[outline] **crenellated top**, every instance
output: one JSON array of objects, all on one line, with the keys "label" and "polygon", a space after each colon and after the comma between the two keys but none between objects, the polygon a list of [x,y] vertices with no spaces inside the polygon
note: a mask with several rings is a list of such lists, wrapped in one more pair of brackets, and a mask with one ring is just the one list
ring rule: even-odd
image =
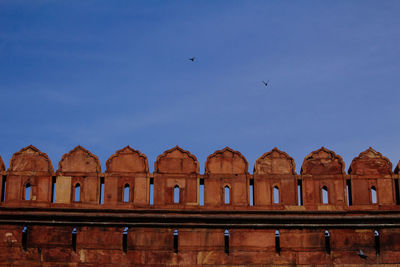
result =
[{"label": "crenellated top", "polygon": [[106,172],[109,173],[148,173],[149,171],[147,158],[144,154],[137,150],[132,149],[130,146],[127,146],[117,151],[111,156],[109,158],[106,163]]},{"label": "crenellated top", "polygon": [[18,152],[14,153],[10,161],[10,165],[8,171],[9,173],[16,172],[28,172],[43,173],[52,174],[54,171],[52,163],[47,154],[42,152],[38,149],[32,145],[30,145],[24,148],[23,148]]},{"label": "crenellated top", "polygon": [[373,148],[369,147],[368,149],[360,153],[359,156],[353,159],[349,169],[347,173],[354,175],[390,175],[392,172],[392,164],[389,159],[385,157],[380,153],[374,150]]},{"label": "crenellated top", "polygon": [[188,151],[184,150],[178,146],[176,146],[168,150],[167,150],[157,157],[157,159],[154,165],[156,173],[165,174],[199,174],[199,164],[196,157]]},{"label": "crenellated top", "polygon": [[286,152],[281,151],[275,147],[270,151],[265,153],[260,157],[257,160],[254,166],[254,174],[295,174],[295,168],[296,166],[293,158],[289,156]]},{"label": "crenellated top", "polygon": [[238,151],[236,151],[228,147],[223,148],[225,149],[215,151],[213,154],[209,155],[205,164],[205,173],[208,174],[248,174],[248,163],[244,156]]},{"label": "crenellated top", "polygon": [[317,150],[312,152],[306,156],[303,162],[301,169],[301,174],[306,175],[339,175],[337,174],[344,175],[345,173],[345,164],[343,161],[342,157],[338,155],[334,152],[325,148],[326,147],[322,147]]},{"label": "crenellated top", "polygon": [[5,165],[0,155],[0,172],[6,171],[5,170]]},{"label": "crenellated top", "polygon": [[63,173],[61,174],[72,173],[101,173],[101,166],[98,157],[79,145],[69,152],[63,155],[58,168],[57,173]]}]

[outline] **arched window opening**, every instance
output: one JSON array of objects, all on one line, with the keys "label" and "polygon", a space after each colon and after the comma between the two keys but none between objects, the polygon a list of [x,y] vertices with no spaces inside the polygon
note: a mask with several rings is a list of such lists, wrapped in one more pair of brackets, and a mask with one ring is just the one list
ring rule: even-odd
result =
[{"label": "arched window opening", "polygon": [[374,233],[375,246],[376,254],[379,255],[380,253],[380,234],[378,230],[375,230]]},{"label": "arched window opening", "polygon": [[28,182],[25,187],[25,200],[31,200],[31,186]]},{"label": "arched window opening", "polygon": [[249,204],[250,206],[254,206],[254,179],[250,179],[249,190],[250,201],[249,201],[250,203]]},{"label": "arched window opening", "polygon": [[178,253],[178,231],[176,228],[173,232],[174,244],[174,253]]},{"label": "arched window opening", "polygon": [[371,188],[371,198],[372,204],[377,204],[377,197],[376,188],[377,187],[373,186]]},{"label": "arched window opening", "polygon": [[122,240],[122,244],[123,252],[126,253],[127,253],[128,247],[127,245],[128,233],[129,228],[127,227],[126,226],[123,230]]},{"label": "arched window opening", "polygon": [[199,206],[204,206],[204,179],[199,179]]},{"label": "arched window opening", "polygon": [[273,193],[273,203],[275,204],[279,204],[279,190],[278,186],[274,186]]},{"label": "arched window opening", "polygon": [[149,193],[149,204],[152,205],[154,204],[154,178],[150,178]]},{"label": "arched window opening", "polygon": [[174,190],[174,203],[177,204],[180,202],[180,189],[178,185],[175,185]]},{"label": "arched window opening", "polygon": [[75,228],[73,228],[72,233],[72,248],[74,252],[76,252],[77,244],[77,229]]},{"label": "arched window opening", "polygon": [[80,185],[79,183],[75,185],[74,196],[74,200],[75,202],[79,202],[80,200]]},{"label": "arched window opening", "polygon": [[229,252],[229,231],[226,229],[224,232],[224,251],[228,256]]},{"label": "arched window opening", "polygon": [[230,190],[229,186],[226,185],[224,188],[224,203],[226,204],[230,204]]},{"label": "arched window opening", "polygon": [[104,203],[104,198],[105,182],[104,177],[100,177],[100,193],[99,204],[103,205]]},{"label": "arched window opening", "polygon": [[325,248],[327,253],[330,254],[331,250],[330,243],[330,234],[328,230],[325,230],[325,234],[324,232],[325,238]]},{"label": "arched window opening", "polygon": [[275,249],[278,254],[280,254],[280,234],[279,230],[276,230],[275,233]]},{"label": "arched window opening", "polygon": [[303,192],[302,181],[300,178],[297,183],[298,205],[298,206],[302,206],[303,204]]},{"label": "arched window opening", "polygon": [[2,178],[2,183],[1,198],[1,202],[5,202],[6,198],[6,178],[5,174]]},{"label": "arched window opening", "polygon": [[55,203],[56,193],[56,176],[53,176],[52,179],[52,187],[51,191],[52,189],[51,199],[51,203]]},{"label": "arched window opening", "polygon": [[22,232],[22,247],[25,252],[27,250],[28,236],[28,227],[26,226],[24,226]]},{"label": "arched window opening", "polygon": [[322,189],[322,202],[323,204],[327,204],[329,203],[328,190],[327,186],[323,186]]},{"label": "arched window opening", "polygon": [[123,202],[127,203],[128,202],[129,202],[130,191],[130,187],[129,184],[125,184],[124,187],[124,193]]}]

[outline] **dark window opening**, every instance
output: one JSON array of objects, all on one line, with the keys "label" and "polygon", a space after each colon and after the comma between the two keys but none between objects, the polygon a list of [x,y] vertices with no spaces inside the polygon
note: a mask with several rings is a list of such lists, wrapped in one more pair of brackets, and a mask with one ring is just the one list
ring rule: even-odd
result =
[{"label": "dark window opening", "polygon": [[27,250],[28,236],[28,227],[26,226],[24,226],[22,232],[22,247],[25,252]]},{"label": "dark window opening", "polygon": [[379,255],[380,253],[380,234],[378,230],[375,230],[374,233],[375,246],[376,254]]},{"label": "dark window opening", "polygon": [[273,191],[273,203],[275,204],[279,204],[279,190],[278,186],[274,186]]},{"label": "dark window opening", "polygon": [[250,202],[249,204],[250,206],[254,206],[254,179],[250,179],[249,192],[249,198]]},{"label": "dark window opening", "polygon": [[224,189],[224,203],[226,204],[230,204],[230,190],[229,186],[225,186]]},{"label": "dark window opening", "polygon": [[346,181],[346,186],[347,200],[347,204],[348,206],[352,206],[352,190],[351,181],[352,180],[348,179]]},{"label": "dark window opening", "polygon": [[396,205],[400,205],[400,194],[399,183],[399,179],[396,179],[394,180],[395,184],[395,189],[396,201]]},{"label": "dark window opening", "polygon": [[80,185],[79,183],[75,185],[74,196],[74,200],[75,202],[79,202],[80,200]]},{"label": "dark window opening", "polygon": [[125,202],[125,203],[129,202],[130,196],[130,188],[129,184],[125,184],[124,189],[124,193],[123,202]]},{"label": "dark window opening", "polygon": [[76,252],[77,244],[77,229],[75,228],[73,228],[72,233],[72,248],[74,252]]},{"label": "dark window opening", "polygon": [[204,188],[204,179],[199,179],[199,204],[200,206],[204,206],[204,193],[205,195]]},{"label": "dark window opening", "polygon": [[6,198],[5,200],[6,192],[6,176],[3,176],[2,179],[2,185],[1,198],[1,202],[5,202]]},{"label": "dark window opening", "polygon": [[56,178],[54,175],[52,178],[52,186],[51,191],[52,189],[51,193],[52,191],[51,196],[51,203],[55,203],[56,187]]},{"label": "dark window opening", "polygon": [[371,200],[372,204],[377,204],[377,195],[376,188],[377,187],[373,186],[371,188]]},{"label": "dark window opening", "polygon": [[173,197],[173,201],[176,205],[177,204],[180,202],[180,189],[178,185],[175,185],[174,190]]},{"label": "dark window opening", "polygon": [[173,238],[174,244],[173,242],[174,249],[174,253],[178,253],[178,231],[176,228],[173,232]]},{"label": "dark window opening", "polygon": [[226,229],[224,232],[224,250],[225,254],[229,255],[229,231]]},{"label": "dark window opening", "polygon": [[298,198],[298,205],[301,206],[303,205],[303,195],[302,184],[302,180],[298,180],[297,186]]},{"label": "dark window opening", "polygon": [[325,230],[325,249],[328,254],[330,254],[331,250],[330,243],[330,234],[328,230]]},{"label": "dark window opening", "polygon": [[25,200],[31,200],[31,185],[28,183],[27,182],[25,189]]},{"label": "dark window opening", "polygon": [[149,193],[149,204],[152,205],[154,204],[154,178],[150,178]]},{"label": "dark window opening", "polygon": [[104,196],[105,184],[104,177],[100,177],[100,193],[99,204],[104,204]]},{"label": "dark window opening", "polygon": [[328,204],[329,202],[328,190],[327,186],[323,186],[322,189],[322,203],[324,204]]},{"label": "dark window opening", "polygon": [[275,246],[276,254],[277,252],[280,256],[281,247],[280,249],[280,234],[279,230],[276,230],[275,233]]},{"label": "dark window opening", "polygon": [[125,253],[127,253],[128,248],[127,244],[128,234],[128,229],[130,228],[126,227],[125,227],[123,231],[122,240],[122,245],[124,254]]}]

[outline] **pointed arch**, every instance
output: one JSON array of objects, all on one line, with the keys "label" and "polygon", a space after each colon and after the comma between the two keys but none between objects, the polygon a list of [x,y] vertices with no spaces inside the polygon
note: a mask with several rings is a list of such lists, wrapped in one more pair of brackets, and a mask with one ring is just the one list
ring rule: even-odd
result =
[{"label": "pointed arch", "polygon": [[21,172],[26,171],[37,172],[48,173],[50,174],[54,172],[53,166],[47,154],[42,152],[37,148],[32,145],[30,145],[24,148],[23,148],[18,152],[14,153],[10,161],[10,165],[8,171],[11,172]]},{"label": "pointed arch", "polygon": [[188,151],[187,151],[177,146],[165,151],[160,155],[157,158],[154,164],[154,168],[156,173],[176,173],[195,174],[199,174],[199,164],[196,157]]},{"label": "pointed arch", "polygon": [[101,166],[98,157],[79,145],[69,152],[63,155],[61,160],[59,163],[57,172],[64,173],[68,172],[71,173],[75,172],[82,173],[101,173]]},{"label": "pointed arch", "polygon": [[392,172],[392,164],[389,159],[385,157],[380,153],[376,151],[370,146],[368,149],[360,153],[357,157],[352,160],[348,173],[354,175],[390,175]]},{"label": "pointed arch", "polygon": [[117,172],[122,173],[120,172],[129,173],[149,173],[148,161],[146,156],[138,150],[133,149],[129,146],[127,146],[117,151],[112,155],[110,156],[106,162],[106,172],[108,173]]},{"label": "pointed arch", "polygon": [[289,156],[286,152],[281,151],[275,147],[270,151],[265,153],[260,157],[256,161],[254,168],[254,173],[257,174],[295,174],[295,168],[296,166],[293,158]]},{"label": "pointed arch", "polygon": [[345,164],[341,156],[332,151],[325,148],[326,147],[322,147],[317,150],[312,152],[306,156],[303,162],[301,169],[301,174],[306,175],[330,175],[345,174]]},{"label": "pointed arch", "polygon": [[208,174],[212,173],[215,174],[248,174],[248,163],[245,157],[238,151],[236,151],[228,147],[223,148],[225,149],[215,151],[214,153],[208,156],[205,165],[205,173]]}]

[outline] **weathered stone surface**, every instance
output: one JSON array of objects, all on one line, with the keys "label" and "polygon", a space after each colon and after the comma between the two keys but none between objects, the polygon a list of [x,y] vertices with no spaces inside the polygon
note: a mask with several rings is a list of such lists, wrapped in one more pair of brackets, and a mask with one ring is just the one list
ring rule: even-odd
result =
[{"label": "weathered stone surface", "polygon": [[167,173],[165,174],[172,173],[170,174],[183,173],[187,174],[190,173],[199,173],[199,164],[196,157],[189,152],[177,146],[166,151],[162,154],[158,156],[154,166],[155,166],[155,172],[160,173]]},{"label": "weathered stone surface", "polygon": [[119,150],[108,159],[106,163],[106,168],[107,166],[106,172],[109,173],[115,172],[122,173],[120,172],[127,173],[148,173],[148,164],[147,157],[139,151],[135,150],[128,146],[120,150]]},{"label": "weathered stone surface", "polygon": [[83,173],[101,173],[101,166],[99,161],[96,155],[92,154],[91,152],[80,146],[78,146],[66,154],[64,154],[60,162],[59,161],[59,166],[57,172],[62,173],[74,172]]},{"label": "weathered stone surface", "polygon": [[345,174],[345,165],[341,157],[333,152],[323,147],[317,150],[312,152],[307,156],[305,158],[303,162],[301,170],[301,174],[306,175],[330,175]]},{"label": "weathered stone surface", "polygon": [[225,147],[224,149],[216,151],[213,154],[209,155],[205,164],[205,173],[216,174],[248,174],[248,163],[244,156],[238,151],[233,150],[229,147]]},{"label": "weathered stone surface", "polygon": [[359,154],[359,156],[353,159],[353,160],[348,171],[349,174],[356,175],[390,175],[392,172],[392,164],[389,159],[385,157],[380,153],[376,151],[370,147],[365,151]]},{"label": "weathered stone surface", "polygon": [[[196,157],[178,147],[168,150],[157,158],[154,174],[149,174],[146,156],[127,146],[108,158],[106,173],[100,173],[100,164],[96,156],[79,146],[65,155],[59,164],[58,176],[53,177],[53,170],[47,155],[30,146],[14,154],[6,173],[0,157],[1,186],[0,217],[0,266],[170,266],[250,266],[254,267],[277,266],[357,266],[367,264],[373,266],[396,266],[400,264],[400,207],[395,196],[398,175],[392,174],[390,161],[371,148],[353,160],[348,176],[344,172],[344,164],[340,156],[324,148],[314,151],[305,158],[300,176],[296,174],[293,158],[275,148],[258,159],[254,168],[254,174],[249,174],[247,161],[240,153],[227,148],[217,151],[207,158],[205,175],[200,174]],[[154,205],[149,205],[150,179],[154,180]],[[348,181],[352,188],[352,206],[346,203]],[[80,184],[80,201],[74,202],[74,186]],[[328,204],[322,204],[322,187],[328,188]],[[123,201],[123,189],[128,184],[130,188],[128,203]],[[200,185],[204,181],[204,206],[200,206]],[[174,188],[179,185],[179,203],[174,203]],[[279,188],[279,203],[273,203],[275,186]],[[104,204],[100,202],[101,181],[104,181]],[[372,188],[376,189],[377,203],[372,203]],[[225,202],[225,187],[229,187],[229,202]],[[76,227],[76,247],[74,247],[72,231]],[[364,259],[357,254],[361,248],[368,257]],[[28,183],[30,187],[30,200],[25,200]],[[303,199],[303,205],[298,204],[299,191]],[[251,194],[254,199],[254,206],[250,206]],[[325,229],[330,233],[328,241],[325,235]],[[399,173],[400,161],[394,172]],[[26,225],[27,235],[22,233]],[[375,230],[380,231],[377,239]]]},{"label": "weathered stone surface", "polygon": [[293,159],[286,153],[274,147],[271,151],[264,154],[260,157],[257,160],[254,167],[254,173],[257,174],[295,174],[295,163]]},{"label": "weathered stone surface", "polygon": [[52,173],[54,172],[52,164],[50,160],[47,155],[35,147],[31,145],[29,145],[18,152],[14,153],[10,161],[10,166],[8,170],[10,172],[43,172]]}]

